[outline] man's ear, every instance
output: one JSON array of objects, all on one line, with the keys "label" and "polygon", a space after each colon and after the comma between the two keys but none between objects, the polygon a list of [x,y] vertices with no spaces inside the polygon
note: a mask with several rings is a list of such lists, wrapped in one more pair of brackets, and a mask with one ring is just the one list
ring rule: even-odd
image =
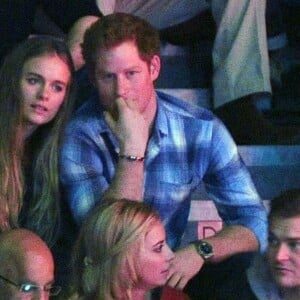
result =
[{"label": "man's ear", "polygon": [[161,63],[160,57],[158,55],[154,55],[151,60],[150,63],[150,74],[153,81],[155,81],[158,77],[160,73]]}]

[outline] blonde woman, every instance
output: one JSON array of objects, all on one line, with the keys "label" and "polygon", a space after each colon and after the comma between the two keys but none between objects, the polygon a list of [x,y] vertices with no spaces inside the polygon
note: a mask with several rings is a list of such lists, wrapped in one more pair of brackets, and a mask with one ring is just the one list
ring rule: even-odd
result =
[{"label": "blonde woman", "polygon": [[91,213],[82,226],[74,251],[73,260],[74,280],[73,284],[79,299],[107,300],[114,299],[119,300],[124,299],[139,300],[146,299],[148,291],[154,288],[165,284],[168,277],[170,264],[174,255],[165,241],[165,231],[157,213],[144,203],[123,199],[98,206]]}]

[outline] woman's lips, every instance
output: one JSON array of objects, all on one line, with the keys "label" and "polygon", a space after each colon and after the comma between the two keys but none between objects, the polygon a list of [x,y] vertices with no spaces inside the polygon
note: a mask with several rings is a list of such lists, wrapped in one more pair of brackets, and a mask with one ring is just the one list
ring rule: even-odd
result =
[{"label": "woman's lips", "polygon": [[39,113],[43,113],[48,111],[48,110],[45,106],[38,104],[32,104],[31,106],[35,111],[35,112]]}]

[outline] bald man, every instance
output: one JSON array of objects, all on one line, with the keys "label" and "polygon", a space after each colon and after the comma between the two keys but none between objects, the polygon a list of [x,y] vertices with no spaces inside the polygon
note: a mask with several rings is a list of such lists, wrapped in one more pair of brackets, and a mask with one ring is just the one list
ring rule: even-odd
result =
[{"label": "bald man", "polygon": [[30,231],[23,229],[14,229],[0,234],[0,299],[11,300],[48,300],[50,295],[55,295],[59,293],[60,288],[56,286],[53,286],[54,280],[54,263],[52,255],[46,244],[35,234]]},{"label": "bald man", "polygon": [[75,69],[78,70],[84,65],[84,62],[81,51],[81,46],[85,32],[89,27],[99,19],[99,17],[90,15],[82,17],[75,22],[71,28],[68,34],[67,39],[67,43],[73,59]]}]

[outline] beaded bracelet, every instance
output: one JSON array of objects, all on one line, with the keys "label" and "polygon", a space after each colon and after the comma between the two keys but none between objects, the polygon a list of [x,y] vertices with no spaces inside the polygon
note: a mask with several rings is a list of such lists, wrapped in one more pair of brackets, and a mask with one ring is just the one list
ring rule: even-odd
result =
[{"label": "beaded bracelet", "polygon": [[128,160],[129,161],[133,161],[131,162],[138,161],[144,161],[144,157],[131,155],[127,155],[119,154],[119,158]]}]

